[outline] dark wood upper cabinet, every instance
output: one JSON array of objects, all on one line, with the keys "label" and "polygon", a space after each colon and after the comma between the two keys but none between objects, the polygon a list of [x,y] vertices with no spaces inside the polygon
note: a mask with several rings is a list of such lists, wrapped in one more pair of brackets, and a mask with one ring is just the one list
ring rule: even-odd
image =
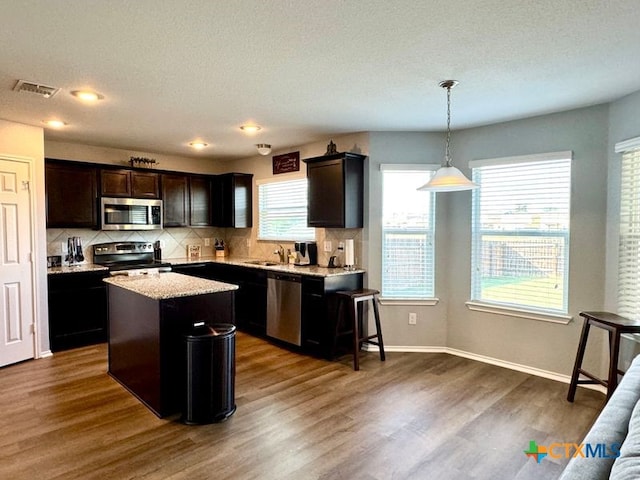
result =
[{"label": "dark wood upper cabinet", "polygon": [[192,226],[212,226],[212,176],[196,175],[189,177],[189,224]]},{"label": "dark wood upper cabinet", "polygon": [[158,173],[152,172],[142,172],[133,170],[121,169],[101,169],[101,195],[111,197],[156,198],[160,198],[159,177]]},{"label": "dark wood upper cabinet", "polygon": [[188,179],[188,175],[161,174],[163,208],[163,225],[166,227],[182,227],[188,225],[189,198]]},{"label": "dark wood upper cabinet", "polygon": [[213,226],[220,227],[247,228],[252,227],[252,195],[253,191],[252,174],[234,173],[215,175],[213,183]]},{"label": "dark wood upper cabinet", "polygon": [[367,156],[345,152],[336,154],[302,160],[307,164],[308,192],[308,227],[337,228],[363,228],[364,161]]},{"label": "dark wood upper cabinet", "polygon": [[98,194],[98,167],[77,162],[59,161],[47,158],[45,170],[46,208],[46,223],[48,228],[98,228],[97,198]]},{"label": "dark wood upper cabinet", "polygon": [[158,173],[132,171],[131,174],[132,196],[136,198],[152,198],[156,199],[160,197],[159,178]]}]

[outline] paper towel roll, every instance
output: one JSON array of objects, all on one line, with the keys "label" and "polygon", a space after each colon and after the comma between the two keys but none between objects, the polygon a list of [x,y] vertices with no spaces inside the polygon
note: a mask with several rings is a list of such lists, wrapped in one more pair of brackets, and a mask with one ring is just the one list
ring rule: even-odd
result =
[{"label": "paper towel roll", "polygon": [[354,240],[352,239],[347,239],[345,242],[345,265],[348,266],[353,266],[355,263],[354,244]]}]

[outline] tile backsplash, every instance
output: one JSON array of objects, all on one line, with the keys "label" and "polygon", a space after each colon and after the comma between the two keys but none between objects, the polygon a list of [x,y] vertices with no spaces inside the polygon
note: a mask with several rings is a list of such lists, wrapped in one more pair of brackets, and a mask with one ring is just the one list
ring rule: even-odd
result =
[{"label": "tile backsplash", "polygon": [[[158,240],[163,241],[162,258],[177,258],[186,257],[187,245],[201,245],[202,256],[210,256],[214,254],[214,238],[224,239],[225,229],[221,228],[169,228],[161,230],[141,231],[100,231],[88,229],[47,229],[47,255],[62,255],[62,250],[67,241],[68,237],[76,236],[81,238],[86,263],[93,263],[93,252],[91,246],[100,243],[123,241],[141,241],[154,242]],[[205,238],[211,239],[209,246],[205,246]]]},{"label": "tile backsplash", "polygon": [[[286,249],[294,250],[293,242],[257,241],[257,228],[236,229],[232,228],[215,228],[166,228],[162,230],[142,231],[102,231],[87,229],[47,229],[47,255],[62,255],[68,237],[81,237],[86,263],[93,263],[92,244],[120,241],[141,241],[154,242],[158,240],[163,241],[162,258],[166,259],[187,257],[187,245],[201,245],[202,256],[214,256],[214,239],[223,239],[228,247],[230,256],[276,260],[278,256],[274,252],[280,244]],[[338,265],[343,265],[345,253],[338,250],[339,242],[349,239],[354,239],[356,265],[362,265],[362,229],[327,229],[317,228],[316,239],[318,246],[318,263],[323,266],[327,265],[331,255],[336,255]],[[325,241],[331,242],[332,252],[324,252]],[[205,239],[210,239],[210,245],[205,247]]]}]

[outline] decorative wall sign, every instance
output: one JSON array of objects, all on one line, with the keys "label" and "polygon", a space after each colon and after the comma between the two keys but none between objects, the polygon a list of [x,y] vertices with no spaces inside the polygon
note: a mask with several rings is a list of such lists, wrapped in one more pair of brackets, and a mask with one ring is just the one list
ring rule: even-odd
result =
[{"label": "decorative wall sign", "polygon": [[150,168],[154,166],[158,165],[158,162],[154,159],[143,157],[137,157],[131,156],[129,162],[132,168],[133,167],[143,167]]},{"label": "decorative wall sign", "polygon": [[278,155],[272,157],[273,173],[274,175],[284,173],[299,171],[300,169],[300,156],[299,151]]}]

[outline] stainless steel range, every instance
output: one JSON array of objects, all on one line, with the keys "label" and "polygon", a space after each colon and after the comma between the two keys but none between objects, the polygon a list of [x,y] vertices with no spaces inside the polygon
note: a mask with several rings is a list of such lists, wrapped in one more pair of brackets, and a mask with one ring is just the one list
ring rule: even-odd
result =
[{"label": "stainless steel range", "polygon": [[171,265],[167,263],[155,259],[153,242],[142,242],[128,241],[126,242],[113,242],[97,244],[93,245],[94,263],[108,267],[111,275],[123,275],[140,274],[171,271]]}]

